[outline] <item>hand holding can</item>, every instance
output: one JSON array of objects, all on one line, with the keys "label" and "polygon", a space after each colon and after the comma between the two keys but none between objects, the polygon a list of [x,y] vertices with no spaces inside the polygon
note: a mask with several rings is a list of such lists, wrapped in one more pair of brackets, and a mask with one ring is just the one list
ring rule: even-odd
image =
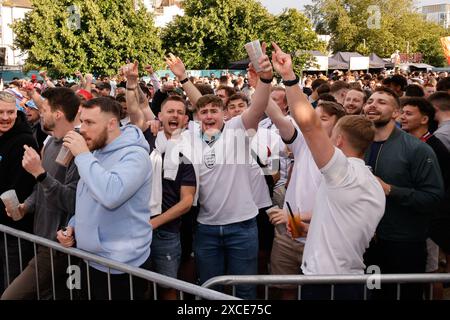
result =
[{"label": "hand holding can", "polygon": [[244,45],[253,66],[256,72],[261,72],[262,70],[260,66],[258,61],[259,59],[263,54],[260,42],[259,40],[255,40]]}]

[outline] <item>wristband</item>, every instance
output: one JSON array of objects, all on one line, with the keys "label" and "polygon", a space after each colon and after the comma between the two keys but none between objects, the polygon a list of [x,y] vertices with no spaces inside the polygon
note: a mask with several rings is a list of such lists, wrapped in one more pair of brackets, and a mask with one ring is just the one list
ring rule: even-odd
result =
[{"label": "wristband", "polygon": [[293,86],[299,83],[299,78],[296,74],[296,76],[294,80],[283,80],[283,84],[288,87]]},{"label": "wristband", "polygon": [[179,82],[181,83],[179,84],[184,84],[188,82],[189,80],[189,78],[187,77]]},{"label": "wristband", "polygon": [[261,78],[260,77],[261,82],[265,83],[266,84],[271,84],[273,80],[273,77],[269,79]]},{"label": "wristband", "polygon": [[43,181],[47,176],[47,172],[44,172],[42,173],[35,178],[38,183],[39,181],[39,183]]}]

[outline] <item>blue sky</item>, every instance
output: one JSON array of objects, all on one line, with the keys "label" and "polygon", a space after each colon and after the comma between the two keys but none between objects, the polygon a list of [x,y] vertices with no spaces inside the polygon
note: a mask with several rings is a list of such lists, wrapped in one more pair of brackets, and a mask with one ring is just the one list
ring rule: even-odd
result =
[{"label": "blue sky", "polygon": [[[311,3],[311,0],[258,0],[265,6],[266,6],[271,13],[277,14],[281,12],[284,7],[302,9],[305,4]],[[422,5],[429,5],[434,4],[445,3],[449,0],[416,0],[419,6]]]},{"label": "blue sky", "polygon": [[300,10],[303,9],[304,4],[308,4],[312,2],[309,0],[259,0],[263,5],[267,7],[270,12],[276,14],[280,13],[283,9],[284,8],[296,8]]}]

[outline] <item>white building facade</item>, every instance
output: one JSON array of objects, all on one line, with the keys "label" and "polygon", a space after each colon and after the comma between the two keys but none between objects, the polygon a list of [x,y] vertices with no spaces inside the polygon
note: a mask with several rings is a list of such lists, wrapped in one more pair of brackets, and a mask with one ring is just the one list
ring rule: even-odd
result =
[{"label": "white building facade", "polygon": [[[13,44],[15,37],[10,25],[15,20],[24,18],[26,13],[32,10],[32,6],[30,0],[0,0],[0,65],[15,68],[24,65],[27,55],[18,50],[13,50]],[[158,27],[163,27],[172,20],[177,15],[183,15],[182,0],[135,0],[142,2],[147,10],[155,14],[155,25]]]},{"label": "white building facade", "polygon": [[19,0],[15,1],[9,0],[0,1],[0,64],[13,67],[21,66],[25,63],[26,55],[19,50],[13,50],[13,43],[15,36],[10,26],[13,21],[24,18],[26,13],[31,10],[31,3],[27,0]]},{"label": "white building facade", "polygon": [[431,21],[436,23],[444,27],[445,28],[449,28],[450,26],[450,3],[446,2],[443,1],[442,3],[431,5],[422,6],[422,13],[427,21]]}]

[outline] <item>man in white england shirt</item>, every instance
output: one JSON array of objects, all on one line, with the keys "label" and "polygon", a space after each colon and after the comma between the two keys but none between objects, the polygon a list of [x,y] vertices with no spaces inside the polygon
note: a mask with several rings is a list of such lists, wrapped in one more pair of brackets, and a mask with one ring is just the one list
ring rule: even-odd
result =
[{"label": "man in white england shirt", "polygon": [[[384,212],[385,206],[385,197],[382,187],[367,167],[362,159],[365,151],[372,141],[375,133],[373,124],[362,116],[346,116],[340,119],[333,130],[331,139],[322,127],[319,118],[298,85],[298,77],[293,73],[291,56],[283,52],[277,45],[273,44],[275,49],[272,59],[273,67],[283,78],[292,115],[301,130],[316,163],[323,176],[317,194],[310,226],[303,256],[302,270],[305,275],[363,274],[364,270],[363,255]],[[303,286],[302,291],[303,298],[322,299],[330,299],[330,289],[324,292],[322,287],[311,287]],[[347,286],[340,293],[340,286],[335,287],[335,298],[347,299],[362,298],[359,291]]]},{"label": "man in white england shirt", "polygon": [[[262,71],[258,74],[263,80],[259,82],[254,93],[251,106],[241,114],[224,123],[224,106],[222,101],[219,97],[212,95],[205,95],[196,101],[197,114],[201,124],[200,128],[194,129],[193,138],[194,145],[193,149],[197,156],[197,150],[201,150],[200,161],[196,158],[194,162],[200,164],[199,173],[199,201],[200,209],[197,219],[197,224],[195,232],[194,249],[197,269],[201,284],[213,277],[226,274],[239,275],[253,275],[257,273],[258,234],[256,220],[258,209],[251,195],[252,191],[249,176],[249,171],[251,167],[250,154],[250,138],[245,131],[250,129],[257,130],[259,121],[265,110],[269,98],[272,79],[272,68],[268,57],[264,54],[259,61]],[[236,295],[241,298],[248,299],[256,299],[256,286],[242,285],[236,287]],[[262,49],[265,53],[265,44]]]}]

